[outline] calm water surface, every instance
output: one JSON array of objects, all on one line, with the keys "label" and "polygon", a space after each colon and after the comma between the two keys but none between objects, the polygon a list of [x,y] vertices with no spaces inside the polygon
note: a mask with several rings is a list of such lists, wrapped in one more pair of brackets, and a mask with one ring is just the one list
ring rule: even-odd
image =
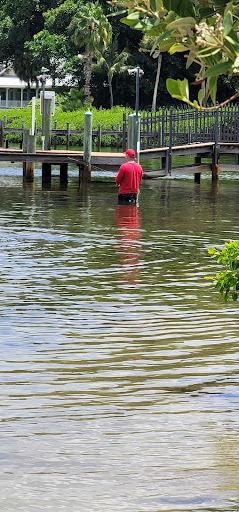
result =
[{"label": "calm water surface", "polygon": [[237,302],[225,305],[204,276],[217,270],[206,251],[212,245],[221,245],[226,240],[239,238],[239,175],[222,177],[217,191],[208,178],[203,179],[199,187],[192,179],[143,181],[138,207],[117,205],[114,183],[92,183],[89,188],[78,189],[76,173],[72,172],[67,190],[60,190],[58,176],[53,177],[51,190],[42,189],[40,177],[36,178],[35,185],[24,188],[19,170],[12,165],[0,170],[1,300],[0,325],[1,417],[1,461],[0,502],[1,512],[63,511],[68,512],[116,512],[239,511],[239,312]]}]

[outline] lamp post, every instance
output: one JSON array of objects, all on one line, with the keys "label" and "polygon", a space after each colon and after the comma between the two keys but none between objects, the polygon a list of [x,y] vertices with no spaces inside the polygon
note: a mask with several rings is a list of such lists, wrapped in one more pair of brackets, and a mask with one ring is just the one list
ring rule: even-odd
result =
[{"label": "lamp post", "polygon": [[135,75],[136,77],[136,92],[135,111],[136,115],[135,128],[135,147],[134,149],[136,150],[137,160],[139,155],[140,149],[140,139],[138,142],[138,137],[139,117],[139,79],[144,73],[144,72],[138,65],[137,67],[132,69],[128,69],[128,74],[131,75]]},{"label": "lamp post", "polygon": [[45,91],[46,81],[49,76],[48,71],[48,69],[43,67],[41,71],[42,71],[42,74],[37,77],[41,80],[42,84],[42,150],[46,149],[45,148],[45,135],[44,131],[45,121],[45,106],[44,102],[45,96]]}]

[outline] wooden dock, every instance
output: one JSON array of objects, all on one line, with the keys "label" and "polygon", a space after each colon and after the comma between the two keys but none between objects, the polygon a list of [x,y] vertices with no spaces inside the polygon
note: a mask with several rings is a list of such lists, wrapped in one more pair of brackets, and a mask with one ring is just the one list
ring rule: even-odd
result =
[{"label": "wooden dock", "polygon": [[[46,163],[54,165],[65,163],[69,164],[74,163],[80,166],[83,162],[84,155],[83,151],[57,150],[36,150],[36,153],[25,153],[20,149],[8,149],[0,148],[0,161],[21,162],[33,161],[36,163]],[[115,153],[91,152],[91,161],[92,165],[108,165],[109,167],[121,165],[125,160],[124,153]]]},{"label": "wooden dock", "polygon": [[[205,172],[211,172],[213,180],[218,179],[219,167],[219,160],[221,155],[230,154],[239,155],[239,143],[230,142],[226,143],[205,142],[184,145],[180,146],[153,148],[140,151],[140,160],[141,164],[145,160],[158,159],[163,167],[155,171],[144,171],[144,179],[160,177],[164,177],[169,175],[194,174],[196,182],[200,182],[200,175]],[[84,175],[84,151],[58,150],[38,150],[34,153],[24,152],[20,149],[12,149],[0,148],[0,162],[18,162],[23,164],[23,175],[24,173],[24,163],[30,162],[42,164],[42,176],[43,180],[50,181],[51,175],[51,165],[60,165],[60,176],[62,181],[67,181],[68,165],[73,164],[79,167],[79,181],[90,181],[90,171]],[[96,152],[91,152],[91,165],[93,169],[96,168],[100,171],[107,170],[118,171],[120,165],[125,162],[125,158],[124,153]],[[172,156],[182,156],[185,155],[194,155],[194,165],[185,167],[172,168]],[[210,159],[211,163],[201,163],[202,158]],[[234,165],[231,171],[238,168]],[[34,177],[34,173],[31,177],[30,182]]]}]

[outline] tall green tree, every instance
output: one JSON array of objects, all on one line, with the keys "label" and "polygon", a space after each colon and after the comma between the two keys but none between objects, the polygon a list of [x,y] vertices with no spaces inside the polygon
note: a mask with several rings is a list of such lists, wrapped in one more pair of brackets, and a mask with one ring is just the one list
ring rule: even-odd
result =
[{"label": "tall green tree", "polygon": [[12,64],[19,77],[28,81],[32,79],[33,68],[29,59],[29,52],[25,48],[25,43],[31,40],[36,33],[43,29],[44,25],[44,19],[43,15],[44,11],[57,5],[58,0],[29,0],[19,1],[21,0],[5,0],[0,2],[0,38],[1,42],[0,49],[0,63]]},{"label": "tall green tree", "polygon": [[91,80],[93,59],[99,52],[102,53],[107,47],[111,39],[111,26],[103,12],[102,8],[98,2],[90,2],[85,4],[78,4],[78,9],[69,26],[69,30],[72,35],[72,40],[76,46],[84,47],[85,63],[85,67],[84,72],[85,76],[84,93],[85,95],[84,104],[87,105],[90,94],[90,86]]},{"label": "tall green tree", "polygon": [[108,84],[109,88],[109,92],[110,108],[112,108],[114,103],[113,96],[113,89],[112,84],[113,78],[115,74],[121,74],[128,70],[127,62],[130,56],[129,52],[125,49],[120,52],[119,51],[118,39],[114,37],[108,45],[105,51],[101,54],[99,53],[98,61],[95,67],[101,69],[107,73]]},{"label": "tall green tree", "polygon": [[35,34],[31,42],[25,42],[25,52],[28,57],[32,67],[32,74],[34,78],[41,74],[41,68],[44,67],[49,70],[49,74],[54,82],[56,78],[64,78],[64,60],[67,59],[68,54],[67,41],[64,35],[51,34],[45,29]]}]

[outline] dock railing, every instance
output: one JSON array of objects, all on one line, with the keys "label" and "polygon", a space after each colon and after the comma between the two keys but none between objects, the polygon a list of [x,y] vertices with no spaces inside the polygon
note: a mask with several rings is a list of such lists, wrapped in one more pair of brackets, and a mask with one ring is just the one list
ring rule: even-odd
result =
[{"label": "dock railing", "polygon": [[[186,107],[178,109],[170,108],[161,108],[158,112],[154,113],[145,111],[141,111],[140,136],[140,149],[151,149],[172,146],[179,146],[191,144],[215,141],[217,139],[218,143],[223,142],[239,142],[239,105],[230,105],[226,107],[218,109],[218,114],[216,115],[215,111],[200,111]],[[93,142],[100,152],[103,147],[102,142],[103,137],[106,136],[111,139],[112,147],[115,146],[117,151],[126,151],[128,142],[128,117],[125,112],[123,115],[122,126],[118,123],[116,129],[104,130],[99,122],[97,130],[92,131]],[[62,137],[66,142],[66,148],[73,144],[79,146],[83,146],[83,142],[84,130],[71,130],[68,122],[66,127],[59,129],[55,120],[54,126],[51,130],[52,138],[52,146],[54,149],[62,143]],[[0,145],[3,145],[3,139],[8,146],[8,134],[14,133],[23,134],[24,122],[22,128],[12,128],[7,122],[5,115],[1,127]],[[37,129],[37,133],[41,133],[41,129]]]},{"label": "dock railing", "polygon": [[141,131],[140,135],[141,149],[147,149],[164,147],[169,146],[171,141],[172,146],[177,146],[214,141],[217,137],[218,142],[239,142],[239,105],[218,109],[218,115],[213,111],[199,111],[195,109],[162,109],[158,112],[154,114],[150,112],[141,112]]}]

